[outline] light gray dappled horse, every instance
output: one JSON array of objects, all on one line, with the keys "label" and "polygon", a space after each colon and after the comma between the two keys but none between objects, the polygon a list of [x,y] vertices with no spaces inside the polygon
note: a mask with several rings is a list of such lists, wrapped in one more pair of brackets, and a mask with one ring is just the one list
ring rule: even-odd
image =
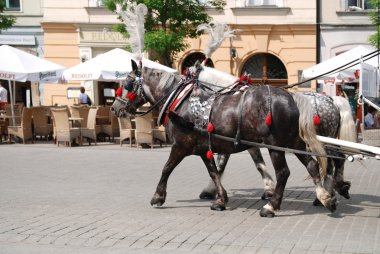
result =
[{"label": "light gray dappled horse", "polygon": [[[306,92],[302,93],[295,93],[293,96],[299,108],[307,106],[313,109],[308,115],[313,118],[317,113],[320,119],[320,124],[316,126],[317,134],[321,136],[336,138],[347,141],[356,142],[356,130],[352,115],[351,109],[347,99],[340,97],[333,97],[311,92]],[[324,187],[328,190],[331,195],[335,195],[333,189],[343,196],[348,199],[350,196],[349,194],[350,182],[344,180],[344,160],[333,158],[328,158],[327,174],[324,180]],[[272,177],[266,169],[266,166],[259,148],[253,147],[248,150],[263,180],[264,186],[264,192],[261,199],[267,199],[273,195],[275,184]],[[201,67],[202,69],[198,77],[200,81],[210,84],[217,84],[222,86],[231,85],[237,78],[228,74],[220,75],[222,74],[215,75],[216,72],[211,68]],[[206,188],[204,188],[200,194],[200,199],[212,199],[215,195],[215,188],[211,181]],[[219,154],[217,162],[218,168],[220,175],[223,175],[225,168],[230,156],[229,154]],[[328,154],[344,158],[344,154],[331,150],[327,150]],[[320,204],[317,197],[313,204]],[[309,100],[302,99],[305,95]],[[196,68],[200,68],[198,65]]]}]

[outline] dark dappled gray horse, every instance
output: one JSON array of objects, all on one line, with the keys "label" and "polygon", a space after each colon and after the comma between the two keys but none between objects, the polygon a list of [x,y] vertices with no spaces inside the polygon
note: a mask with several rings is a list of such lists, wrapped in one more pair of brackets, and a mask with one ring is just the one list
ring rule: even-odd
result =
[{"label": "dark dappled gray horse", "polygon": [[[199,122],[191,104],[195,101],[199,102],[206,108],[210,105],[209,119],[214,128],[212,133],[228,137],[235,137],[239,128],[241,139],[282,147],[288,147],[304,151],[308,145],[313,152],[324,153],[322,145],[317,141],[313,124],[309,122],[302,122],[303,111],[312,110],[308,107],[298,108],[291,94],[282,89],[265,87],[256,87],[248,89],[241,93],[227,94],[216,94],[197,81],[191,85],[190,98],[186,99],[176,108],[175,113],[169,112],[170,119],[166,126],[166,131],[172,142],[172,146],[169,158],[163,169],[161,177],[151,201],[151,205],[161,206],[165,203],[168,178],[174,169],[186,156],[197,155],[201,157],[217,190],[216,198],[210,209],[224,210],[228,201],[227,194],[221,183],[220,177],[213,157],[208,157],[207,153],[211,147],[213,152],[221,154],[230,154],[240,152],[251,148],[250,146],[229,142],[201,132],[195,123]],[[135,115],[138,107],[148,102],[153,105],[165,98],[178,86],[181,77],[177,75],[160,70],[144,67],[140,70],[134,70],[137,77],[129,94],[126,98],[117,98],[110,109],[118,116],[122,117],[128,114]],[[290,173],[285,156],[285,152],[270,148],[269,152],[276,174],[276,183],[273,194],[269,201],[260,211],[260,215],[264,217],[272,217],[280,207],[285,186]],[[320,172],[319,163],[308,155],[295,154],[306,166],[308,171],[316,186],[317,196],[324,206],[333,211],[336,209],[336,201],[322,186],[321,177],[324,177],[326,168]],[[270,126],[264,123],[269,111],[273,115]]]},{"label": "dark dappled gray horse", "polygon": [[[309,99],[305,101],[298,93],[293,96],[299,108],[305,107],[304,103],[310,104],[312,111],[308,113],[312,116],[319,115],[320,123],[316,126],[317,134],[326,137],[337,138],[348,141],[355,142],[357,137],[355,125],[348,100],[342,97],[333,97],[311,92],[304,92],[303,94]],[[333,189],[343,196],[348,199],[349,195],[350,182],[344,180],[344,160],[332,158],[328,158],[327,174],[324,180],[324,187],[329,191],[331,195],[334,195]],[[267,172],[265,163],[261,154],[260,149],[255,146],[248,150],[258,170],[262,177],[264,185],[264,192],[261,198],[266,199],[273,195],[275,184],[271,175]],[[201,81],[219,83],[221,79],[226,79],[231,82],[232,77],[218,75],[213,77],[211,68],[203,68],[204,74],[200,76]],[[199,195],[201,199],[213,199],[215,196],[215,187],[211,181],[205,189]],[[221,176],[223,175],[225,168],[230,156],[229,154],[219,154],[217,162],[218,170]],[[342,153],[328,149],[327,154],[344,157]],[[316,199],[313,204],[319,204],[318,199]]]}]

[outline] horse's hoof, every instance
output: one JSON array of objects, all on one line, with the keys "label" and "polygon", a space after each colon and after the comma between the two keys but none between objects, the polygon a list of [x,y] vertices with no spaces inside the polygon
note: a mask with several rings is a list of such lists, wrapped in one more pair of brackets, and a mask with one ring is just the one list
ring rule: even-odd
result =
[{"label": "horse's hoof", "polygon": [[313,206],[323,206],[323,205],[318,198],[315,198],[314,202],[313,200]]},{"label": "horse's hoof", "polygon": [[351,186],[351,183],[347,181],[348,182],[344,182],[344,183],[339,185],[336,189],[340,195],[347,199],[351,199],[350,198],[349,190]]},{"label": "horse's hoof", "polygon": [[226,209],[225,205],[219,204],[220,203],[215,203],[209,208],[212,210],[220,211],[224,211]]},{"label": "horse's hoof", "polygon": [[327,208],[332,212],[336,212],[335,211],[337,208],[337,201],[336,197],[332,197],[328,203],[326,207]]},{"label": "horse's hoof", "polygon": [[263,217],[273,218],[275,215],[276,214],[272,211],[268,209],[263,207],[260,211],[260,216]]},{"label": "horse's hoof", "polygon": [[271,192],[264,192],[261,197],[262,200],[269,200],[273,195],[273,193]]},{"label": "horse's hoof", "polygon": [[204,191],[202,191],[199,196],[200,199],[204,199],[211,200],[215,199],[215,196],[217,195]]},{"label": "horse's hoof", "polygon": [[159,207],[163,205],[165,202],[165,198],[162,197],[157,195],[156,193],[151,200],[150,204],[152,205],[150,206],[154,206],[155,205]]}]

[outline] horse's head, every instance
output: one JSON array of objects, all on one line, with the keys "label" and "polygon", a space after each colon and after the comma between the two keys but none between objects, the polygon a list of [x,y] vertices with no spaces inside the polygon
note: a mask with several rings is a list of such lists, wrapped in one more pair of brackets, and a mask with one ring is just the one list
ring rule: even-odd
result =
[{"label": "horse's head", "polygon": [[127,82],[124,86],[124,88],[127,92],[126,96],[122,96],[116,97],[115,101],[111,107],[111,111],[118,117],[124,117],[129,114],[134,116],[137,110],[137,109],[147,102],[153,102],[148,99],[153,99],[155,93],[159,98],[163,94],[158,94],[163,87],[166,83],[170,76],[168,72],[161,70],[138,66],[136,62],[132,60],[132,67],[133,71],[129,75]]},{"label": "horse's head", "polygon": [[128,115],[135,115],[138,108],[147,102],[146,97],[143,90],[142,85],[141,68],[138,67],[135,61],[132,60],[132,67],[133,71],[129,75],[127,79],[127,83],[124,85],[124,89],[127,90],[127,95],[123,96],[116,97],[115,101],[111,107],[111,111],[118,117],[124,117]]}]

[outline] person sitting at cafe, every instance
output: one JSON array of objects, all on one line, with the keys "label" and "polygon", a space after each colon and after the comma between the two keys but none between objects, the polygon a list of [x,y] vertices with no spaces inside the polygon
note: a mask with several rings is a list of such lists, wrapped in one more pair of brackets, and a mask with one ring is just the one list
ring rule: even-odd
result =
[{"label": "person sitting at cafe", "polygon": [[8,93],[6,89],[2,86],[2,80],[0,83],[0,109],[4,109],[6,104],[8,104]]},{"label": "person sitting at cafe", "polygon": [[79,99],[79,103],[85,105],[89,105],[89,107],[92,103],[91,104],[91,99],[89,97],[85,92],[85,88],[83,87],[82,87],[80,89],[81,94],[80,92]]},{"label": "person sitting at cafe", "polygon": [[376,128],[377,126],[376,109],[373,107],[369,107],[368,110],[367,114],[365,116],[364,120],[364,124],[366,128]]}]

